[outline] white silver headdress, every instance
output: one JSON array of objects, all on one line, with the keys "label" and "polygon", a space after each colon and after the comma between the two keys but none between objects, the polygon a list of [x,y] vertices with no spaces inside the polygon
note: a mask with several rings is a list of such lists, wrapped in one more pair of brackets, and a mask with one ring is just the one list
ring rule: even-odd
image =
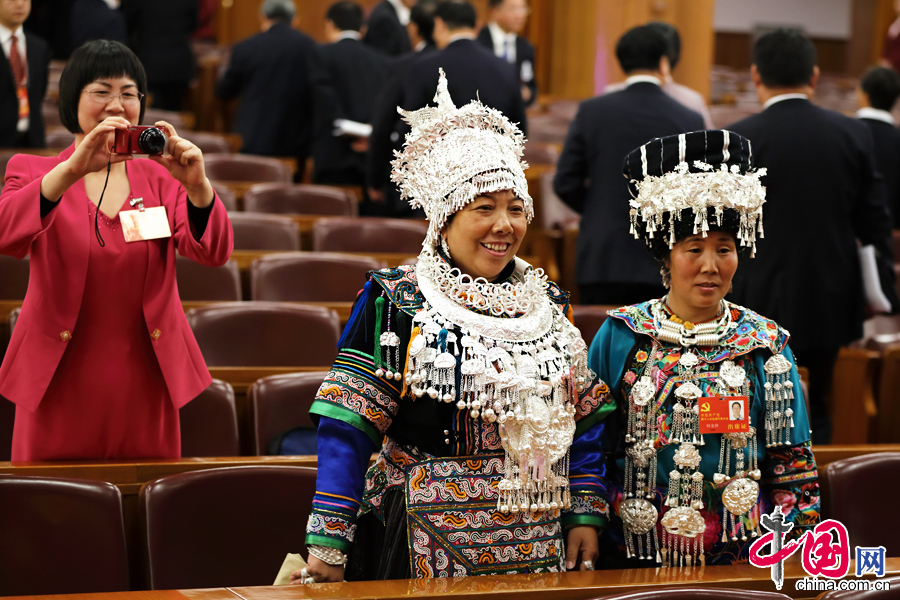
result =
[{"label": "white silver headdress", "polygon": [[687,219],[693,219],[693,228],[687,233],[707,235],[712,220],[718,228],[733,232],[741,245],[755,249],[757,231],[763,237],[762,206],[765,202],[765,189],[758,180],[767,173],[765,169],[752,170],[750,141],[740,135],[724,130],[709,130],[655,139],[629,153],[625,161],[625,174],[632,186],[630,205],[631,232],[637,239],[642,237],[652,250],[660,238],[671,248],[677,239],[677,222]]},{"label": "white silver headdress", "polygon": [[422,207],[431,223],[423,247],[435,247],[439,240],[439,235],[449,216],[462,208],[480,194],[510,189],[525,203],[526,218],[530,222],[535,214],[523,170],[528,166],[522,159],[525,138],[520,129],[499,111],[486,106],[476,100],[457,109],[450,96],[446,76],[441,68],[435,98],[438,106],[412,111],[398,110],[412,128],[401,151],[397,152],[393,163],[392,180],[399,185],[402,199],[408,200],[414,208]]}]

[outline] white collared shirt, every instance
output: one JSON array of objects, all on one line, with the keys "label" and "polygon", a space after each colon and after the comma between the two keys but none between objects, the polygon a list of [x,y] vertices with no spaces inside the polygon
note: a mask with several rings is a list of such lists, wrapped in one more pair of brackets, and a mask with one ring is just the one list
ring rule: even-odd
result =
[{"label": "white collared shirt", "polygon": [[[14,34],[17,38],[17,46],[21,59],[25,65],[26,71],[26,86],[28,82],[28,76],[26,46],[26,41],[24,31],[21,25],[14,31],[11,30],[0,24],[0,42],[7,60],[9,59],[12,43],[11,38]],[[18,120],[17,127],[18,132],[28,131],[30,123],[29,118],[27,117]]]},{"label": "white collared shirt", "polygon": [[661,80],[655,76],[645,75],[635,75],[627,78],[624,83],[625,87],[631,86],[636,83],[651,83],[661,87]]},{"label": "white collared shirt", "polygon": [[410,20],[410,8],[406,7],[401,0],[387,0],[394,8],[397,14],[400,23],[404,26],[408,25]]},{"label": "white collared shirt", "polygon": [[763,104],[763,110],[764,110],[777,103],[785,100],[798,99],[803,99],[808,100],[809,98],[807,94],[797,93],[789,93],[785,94],[777,95],[771,98]]},{"label": "white collared shirt", "polygon": [[870,107],[862,107],[856,113],[855,117],[862,119],[869,119],[882,121],[895,126],[896,122],[892,114],[887,111]]},{"label": "white collared shirt", "polygon": [[507,33],[498,25],[494,22],[489,22],[487,26],[491,36],[495,55],[508,61],[513,64],[516,62],[516,43],[517,35],[514,33]]},{"label": "white collared shirt", "polygon": [[349,30],[345,30],[340,32],[338,36],[338,41],[345,39],[360,40],[360,33],[357,31]]}]

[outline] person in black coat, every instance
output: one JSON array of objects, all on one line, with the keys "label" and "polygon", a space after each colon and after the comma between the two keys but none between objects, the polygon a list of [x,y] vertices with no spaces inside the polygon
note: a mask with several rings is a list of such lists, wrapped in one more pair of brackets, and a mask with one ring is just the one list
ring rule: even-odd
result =
[{"label": "person in black coat", "polygon": [[199,0],[123,0],[121,9],[128,25],[132,48],[144,66],[147,75],[149,91],[154,108],[175,111],[183,110],[190,82],[196,77],[195,61],[189,38],[197,26],[199,15]]},{"label": "person in black coat", "polygon": [[399,190],[391,181],[391,162],[394,157],[394,151],[402,148],[405,123],[401,119],[397,109],[403,101],[403,83],[408,69],[419,58],[437,50],[433,36],[434,26],[434,13],[439,0],[418,0],[411,10],[409,27],[410,39],[414,48],[413,52],[395,59],[389,70],[389,74],[374,103],[371,122],[373,130],[369,138],[366,160],[366,176],[367,194],[371,202],[365,207],[369,214],[399,217],[412,216],[415,212],[407,202],[400,200]]},{"label": "person in black coat", "polygon": [[[0,42],[3,48],[4,56],[0,63],[0,126],[0,147],[15,148],[45,148],[45,131],[42,113],[42,104],[46,93],[51,52],[48,43],[40,37],[24,31],[22,27],[30,12],[30,3],[13,3],[0,1]],[[22,81],[15,81],[10,61],[12,36],[16,36],[18,53],[27,70]],[[21,85],[23,101],[20,102],[18,89]]]},{"label": "person in black coat", "polygon": [[571,125],[558,163],[553,185],[556,194],[574,210],[582,215],[576,253],[576,281],[579,287],[581,304],[633,304],[663,295],[665,291],[660,284],[659,267],[644,250],[642,243],[629,234],[628,182],[622,175],[623,158],[632,150],[655,138],[703,129],[703,118],[666,94],[660,87],[668,72],[667,45],[663,35],[649,26],[640,26],[627,31],[617,43],[616,55],[627,76],[625,90],[599,96],[582,102]]},{"label": "person in black coat", "polygon": [[509,65],[475,41],[475,28],[477,13],[471,3],[466,0],[448,0],[438,4],[435,13],[434,38],[440,51],[423,56],[411,65],[405,79],[401,107],[406,110],[416,110],[432,103],[439,69],[443,68],[449,83],[449,94],[458,107],[478,98],[483,104],[500,111],[527,133],[525,110],[517,77]]},{"label": "person in black coat", "polygon": [[333,135],[334,120],[343,119],[364,124],[370,124],[374,102],[385,81],[389,63],[387,57],[359,41],[359,31],[363,22],[363,9],[355,2],[341,1],[330,5],[325,18],[325,36],[331,42],[320,47],[324,72],[327,79],[323,82],[323,102],[314,149],[314,165],[313,182],[322,184],[364,185],[365,150],[367,146],[366,136]]},{"label": "person in black coat", "polygon": [[363,39],[364,43],[390,56],[400,56],[412,50],[406,27],[409,20],[410,10],[416,0],[384,0],[374,7],[368,18],[366,34]]},{"label": "person in black coat", "polygon": [[127,27],[124,15],[105,0],[76,0],[72,7],[71,20],[71,36],[74,50],[85,42],[96,39],[107,39],[127,43]]},{"label": "person in black coat", "polygon": [[877,166],[885,182],[887,203],[892,215],[893,229],[900,229],[900,133],[891,110],[900,94],[900,74],[888,67],[873,67],[865,73],[856,92],[861,109],[856,113],[857,118],[867,125],[873,137]]},{"label": "person in black coat", "polygon": [[217,96],[223,99],[241,97],[233,123],[233,130],[241,135],[243,141],[241,152],[252,154],[296,157],[298,161],[298,172],[295,177],[301,179],[311,143],[314,125],[315,93],[314,86],[321,69],[317,45],[310,37],[292,27],[291,23],[295,16],[295,9],[292,0],[266,0],[261,7],[260,18],[262,32],[234,45],[226,71],[215,87]]},{"label": "person in black coat", "polygon": [[[808,101],[818,77],[815,48],[808,38],[795,30],[779,29],[763,35],[754,46],[751,75],[764,111],[731,125],[730,129],[750,139],[756,166],[768,170],[763,182],[767,191],[764,220],[765,238],[757,242],[756,259],[749,261],[734,285],[734,301],[775,320],[789,330],[797,363],[809,371],[809,397],[813,443],[829,443],[830,423],[826,401],[840,347],[861,336],[865,302],[857,244],[874,245],[877,255],[889,266],[893,261],[890,217],[886,204],[883,180],[878,173],[871,134],[862,122],[816,106]],[[896,304],[892,280],[882,290]]]},{"label": "person in black coat", "polygon": [[523,99],[526,106],[532,105],[537,97],[537,86],[534,69],[535,59],[535,48],[528,39],[519,35],[526,23],[529,11],[526,0],[489,0],[490,20],[487,25],[480,30],[477,40],[496,55],[513,65],[521,83]]}]

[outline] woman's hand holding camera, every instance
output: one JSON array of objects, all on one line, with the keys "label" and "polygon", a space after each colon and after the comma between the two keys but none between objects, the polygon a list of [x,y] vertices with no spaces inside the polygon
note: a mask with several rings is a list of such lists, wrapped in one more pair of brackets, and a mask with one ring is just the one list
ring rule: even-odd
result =
[{"label": "woman's hand holding camera", "polygon": [[159,121],[155,125],[163,129],[168,137],[167,150],[167,155],[157,156],[150,156],[149,158],[165,167],[173,177],[183,185],[191,202],[200,209],[209,205],[214,200],[214,191],[205,173],[202,151],[195,145],[186,139],[179,137],[174,127],[167,122]]},{"label": "woman's hand holding camera", "polygon": [[43,177],[41,185],[41,193],[47,200],[56,201],[75,183],[86,175],[106,169],[107,163],[113,164],[133,159],[131,154],[111,154],[110,150],[114,142],[116,129],[125,129],[131,125],[126,119],[116,116],[106,118],[85,135],[81,143],[76,146],[72,155],[65,161],[58,165]]}]

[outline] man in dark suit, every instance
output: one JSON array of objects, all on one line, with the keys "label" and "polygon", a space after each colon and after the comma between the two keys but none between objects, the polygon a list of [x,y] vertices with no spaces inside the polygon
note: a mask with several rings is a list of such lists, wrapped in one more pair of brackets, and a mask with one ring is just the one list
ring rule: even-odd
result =
[{"label": "man in dark suit", "polygon": [[535,58],[535,49],[529,40],[519,35],[526,23],[529,12],[529,8],[526,0],[489,0],[490,20],[487,25],[480,30],[477,40],[496,55],[513,65],[521,83],[523,99],[527,107],[533,104],[537,96],[537,87],[534,70]]},{"label": "man in dark suit", "polygon": [[42,39],[23,30],[22,26],[31,11],[31,0],[0,0],[0,44],[2,44],[5,60],[0,60],[0,80],[5,91],[0,91],[0,146],[10,148],[45,147],[45,133],[42,112],[42,105],[47,87],[50,52],[48,44]]},{"label": "man in dark suit", "polygon": [[121,9],[128,25],[133,50],[145,68],[150,96],[154,108],[173,111],[183,110],[190,83],[196,76],[194,55],[190,43],[190,37],[197,26],[199,18],[199,0],[123,0]]},{"label": "man in dark suit", "polygon": [[118,10],[119,0],[76,0],[72,7],[71,18],[71,34],[73,51],[87,41],[98,39],[107,39],[127,43],[127,28],[124,15]]},{"label": "man in dark suit", "polygon": [[298,161],[297,180],[301,180],[313,133],[315,101],[314,83],[321,69],[317,45],[311,38],[290,26],[296,12],[292,0],[265,0],[261,8],[260,19],[262,32],[240,42],[233,47],[229,64],[223,76],[217,84],[216,93],[222,99],[241,97],[232,128],[243,137],[241,152],[253,154],[296,157]]},{"label": "man in dark suit", "polygon": [[[874,245],[878,255],[890,265],[893,260],[890,219],[885,200],[883,181],[877,171],[871,134],[860,121],[816,106],[809,101],[819,74],[814,45],[800,32],[780,28],[762,36],[754,45],[751,75],[764,111],[734,124],[729,128],[751,140],[755,167],[768,169],[763,181],[768,195],[764,210],[765,239],[758,241],[756,258],[742,262],[743,272],[734,283],[734,300],[775,320],[791,332],[791,345],[798,364],[809,370],[809,398],[813,443],[829,443],[830,423],[826,401],[840,347],[861,336],[865,302],[857,244]],[[893,288],[884,292],[896,301]]]},{"label": "man in dark suit", "polygon": [[416,0],[383,0],[374,7],[367,22],[367,31],[362,41],[376,49],[391,56],[400,56],[412,50],[406,27],[409,21],[410,10]]},{"label": "man in dark suit", "polygon": [[407,202],[401,202],[399,191],[390,178],[394,150],[401,150],[403,141],[404,124],[397,110],[403,100],[403,82],[410,65],[421,57],[437,50],[433,36],[434,26],[434,14],[439,0],[417,0],[410,13],[409,34],[414,51],[395,60],[373,106],[371,123],[373,128],[369,140],[366,158],[366,181],[370,203],[368,207],[370,213],[386,216],[411,216],[413,211]]},{"label": "man in dark suit", "polygon": [[861,108],[856,113],[857,118],[867,125],[873,137],[876,163],[885,183],[887,204],[891,212],[894,229],[900,229],[900,131],[892,114],[891,110],[900,94],[900,74],[888,67],[873,67],[864,74],[856,91],[857,98]]},{"label": "man in dark suit", "polygon": [[438,4],[435,12],[434,39],[440,51],[421,57],[412,64],[405,79],[403,98],[400,106],[406,110],[416,110],[433,102],[437,84],[439,69],[443,68],[447,76],[449,93],[455,104],[460,106],[478,98],[486,105],[502,112],[513,122],[518,123],[522,130],[526,131],[526,117],[518,80],[508,63],[498,58],[474,40],[477,14],[471,3],[466,0],[447,0]]},{"label": "man in dark suit", "polygon": [[640,26],[627,31],[617,43],[616,55],[627,77],[625,90],[596,97],[582,102],[568,133],[558,164],[553,186],[559,197],[582,216],[576,254],[576,278],[582,304],[631,304],[662,296],[665,292],[661,285],[660,268],[646,252],[642,243],[629,234],[629,184],[622,174],[623,159],[630,151],[654,138],[703,129],[703,118],[667,95],[660,86],[668,74],[667,43],[661,33],[649,26]]},{"label": "man in dark suit", "polygon": [[359,31],[363,22],[363,9],[355,2],[341,1],[330,5],[325,17],[325,35],[329,43],[320,47],[326,80],[322,83],[324,101],[319,116],[320,120],[314,148],[314,182],[322,184],[337,184],[364,185],[364,167],[367,136],[334,135],[335,120],[342,119],[363,124],[370,124],[374,100],[384,83],[389,62],[387,57],[360,42]]}]

